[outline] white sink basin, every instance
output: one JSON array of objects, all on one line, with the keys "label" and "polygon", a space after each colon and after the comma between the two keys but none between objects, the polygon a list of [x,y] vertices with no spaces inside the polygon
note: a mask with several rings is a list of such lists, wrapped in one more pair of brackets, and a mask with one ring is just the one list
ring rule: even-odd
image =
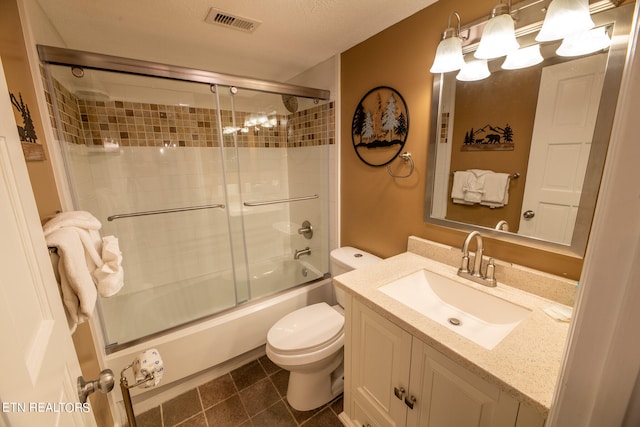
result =
[{"label": "white sink basin", "polygon": [[396,300],[468,339],[488,349],[492,349],[514,329],[532,311],[528,309],[468,286],[462,283],[423,269],[378,288],[382,292]]}]

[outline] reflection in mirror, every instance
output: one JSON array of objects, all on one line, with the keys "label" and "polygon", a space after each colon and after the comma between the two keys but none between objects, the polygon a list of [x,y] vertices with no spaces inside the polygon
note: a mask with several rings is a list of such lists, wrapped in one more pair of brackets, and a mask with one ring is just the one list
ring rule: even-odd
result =
[{"label": "reflection in mirror", "polygon": [[[586,56],[562,57],[556,53],[561,41],[542,44],[540,50],[544,60],[537,65],[513,70],[501,69],[505,58],[489,61],[490,77],[479,81],[456,81],[456,72],[434,75],[434,84],[428,164],[425,222],[468,231],[478,229],[494,238],[575,256],[583,256],[592,219],[610,135],[625,58],[632,14],[632,4],[596,13],[592,17],[597,27],[604,27],[613,40],[611,47]],[[533,31],[518,35],[522,47],[535,44]],[[472,58],[474,45],[465,49],[467,58]],[[468,33],[475,34],[473,25]]]}]

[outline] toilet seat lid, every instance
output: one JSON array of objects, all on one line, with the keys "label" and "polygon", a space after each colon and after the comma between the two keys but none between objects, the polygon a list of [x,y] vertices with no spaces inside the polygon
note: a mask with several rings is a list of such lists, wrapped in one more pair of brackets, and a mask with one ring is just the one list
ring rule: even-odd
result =
[{"label": "toilet seat lid", "polygon": [[299,309],[284,316],[268,331],[267,341],[272,348],[280,352],[291,352],[307,350],[322,346],[339,338],[343,332],[344,318],[341,314],[326,303],[322,302]]}]

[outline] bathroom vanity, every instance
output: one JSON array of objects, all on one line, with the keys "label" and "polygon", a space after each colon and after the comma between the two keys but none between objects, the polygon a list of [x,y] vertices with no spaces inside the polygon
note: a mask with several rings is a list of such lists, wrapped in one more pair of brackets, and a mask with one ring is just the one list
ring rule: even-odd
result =
[{"label": "bathroom vanity", "polygon": [[[552,318],[542,310],[552,307],[566,309],[573,304],[576,282],[500,262],[496,263],[497,287],[491,288],[457,277],[456,272],[461,250],[410,236],[408,251],[366,268],[334,277],[335,284],[347,294],[345,309],[345,403],[341,421],[350,426],[432,426],[437,425],[542,427],[548,414],[561,365],[569,323]],[[455,288],[461,285],[496,301],[486,313],[472,313],[479,323],[471,325],[466,338],[456,328],[469,323],[464,317],[460,324],[441,322],[433,312],[442,312],[447,321],[452,318],[445,307],[432,307],[429,317],[414,304],[425,296],[418,289],[398,288],[406,280],[415,281],[424,271],[434,273]],[[457,305],[463,315],[475,307],[488,305],[472,295],[444,295],[436,288],[434,292],[448,301],[442,306]],[[484,324],[509,323],[510,330],[493,340],[482,341]],[[517,318],[504,320],[501,313],[512,309],[511,304],[519,309]],[[399,294],[384,291],[390,287],[400,289]],[[402,292],[412,292],[411,298],[403,299]],[[464,308],[464,300],[473,302]]]}]

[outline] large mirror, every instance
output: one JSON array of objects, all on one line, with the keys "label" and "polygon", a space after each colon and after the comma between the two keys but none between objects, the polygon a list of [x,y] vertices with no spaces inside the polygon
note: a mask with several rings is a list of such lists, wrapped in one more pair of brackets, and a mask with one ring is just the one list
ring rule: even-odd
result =
[{"label": "large mirror", "polygon": [[[434,75],[434,84],[428,162],[425,222],[467,231],[478,230],[493,238],[578,257],[584,256],[610,137],[627,50],[633,10],[633,5],[612,8],[591,15],[597,27],[603,27],[612,40],[610,48],[588,55],[562,58],[556,54],[560,42],[540,44],[543,62],[535,66],[513,70],[502,70],[503,57],[489,62],[490,77],[477,81],[458,81],[455,72]],[[464,51],[467,58],[472,57],[483,22],[461,29],[470,36]],[[535,44],[535,23],[521,31],[517,38],[522,47]],[[474,193],[474,184],[480,182],[480,193]],[[522,22],[515,21],[517,33]]]}]

